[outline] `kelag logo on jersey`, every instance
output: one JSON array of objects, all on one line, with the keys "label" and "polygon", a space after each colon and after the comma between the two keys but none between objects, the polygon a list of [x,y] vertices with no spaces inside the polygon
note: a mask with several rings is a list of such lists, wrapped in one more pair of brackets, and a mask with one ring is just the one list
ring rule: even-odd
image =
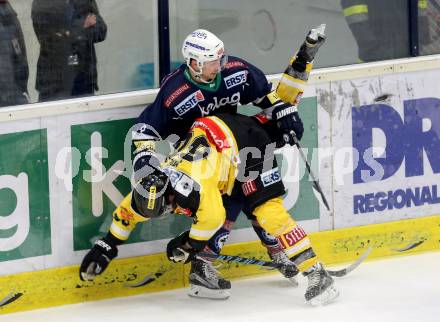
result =
[{"label": "kelag logo on jersey", "polygon": [[279,171],[278,168],[276,168],[265,172],[260,175],[261,176],[261,180],[263,184],[264,187],[266,187],[275,183],[281,181],[281,176]]},{"label": "kelag logo on jersey", "polygon": [[232,105],[237,106],[240,101],[240,92],[236,92],[230,97],[224,97],[220,99],[216,97],[213,98],[213,103],[209,103],[208,105],[204,107],[199,105],[199,106],[202,116],[206,116],[210,114],[213,111],[223,106],[228,105]]},{"label": "kelag logo on jersey", "polygon": [[199,90],[198,90],[186,98],[181,102],[174,108],[176,112],[179,116],[181,116],[196,106],[199,102],[204,101],[204,97],[203,93]]},{"label": "kelag logo on jersey", "polygon": [[[353,173],[353,185],[384,180],[393,176],[404,164],[404,174],[406,178],[426,175],[425,166],[429,164],[434,174],[440,174],[440,100],[436,98],[424,98],[404,101],[402,117],[392,106],[381,104],[368,105],[352,108],[352,136],[353,146],[359,153],[359,162]],[[423,186],[415,187],[401,186],[389,191],[375,191],[365,194],[353,196],[355,214],[368,212],[398,209],[405,207],[413,207],[428,204],[440,203],[437,184],[428,184]],[[373,130],[383,133],[386,142],[383,156],[373,158],[371,150],[373,143]]]},{"label": "kelag logo on jersey", "polygon": [[240,71],[224,78],[224,81],[226,85],[227,89],[237,86],[246,82],[247,78],[247,71]]}]

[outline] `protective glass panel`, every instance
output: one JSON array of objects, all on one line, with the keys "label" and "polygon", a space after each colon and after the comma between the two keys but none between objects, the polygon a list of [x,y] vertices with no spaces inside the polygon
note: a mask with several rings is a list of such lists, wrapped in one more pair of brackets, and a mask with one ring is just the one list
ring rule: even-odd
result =
[{"label": "protective glass panel", "polygon": [[418,4],[419,10],[419,22],[418,27],[419,29],[420,55],[436,54],[440,53],[440,0],[419,0]]},{"label": "protective glass panel", "polygon": [[358,47],[358,62],[366,62],[401,58],[409,56],[409,24],[408,1],[394,0],[381,1],[371,0],[341,0],[341,4],[345,18]]},{"label": "protective glass panel", "polygon": [[157,19],[155,0],[127,0],[122,3],[116,0],[17,0],[13,1],[0,1],[0,106],[23,104],[30,102],[47,101],[135,90],[155,87],[154,74],[155,66],[154,53],[157,36],[155,32]]},{"label": "protective glass panel", "polygon": [[[321,49],[315,62],[315,67],[324,67],[351,64],[359,61],[359,54],[366,61],[394,58],[408,56],[408,26],[407,19],[408,13],[406,1],[349,1],[331,0],[327,1],[309,0],[280,0],[275,2],[248,0],[203,1],[193,0],[171,0],[170,5],[170,25],[172,62],[182,62],[181,45],[186,35],[197,28],[204,28],[211,31],[224,41],[228,54],[241,57],[256,65],[266,73],[278,73],[283,71],[289,59],[301,45],[310,29],[322,23],[327,24],[328,41]],[[388,12],[393,11],[393,24],[390,28]]]}]

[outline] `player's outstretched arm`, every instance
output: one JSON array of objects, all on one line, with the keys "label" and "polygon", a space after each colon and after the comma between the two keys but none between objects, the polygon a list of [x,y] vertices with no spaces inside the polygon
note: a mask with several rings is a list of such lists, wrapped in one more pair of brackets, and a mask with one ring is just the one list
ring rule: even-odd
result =
[{"label": "player's outstretched arm", "polygon": [[292,57],[277,86],[276,92],[280,99],[287,103],[298,106],[304,92],[311,71],[313,66],[313,62],[319,49],[324,43],[326,39],[325,32],[325,24],[323,24],[309,31],[304,42],[297,53]]},{"label": "player's outstretched arm", "polygon": [[94,245],[89,251],[84,258],[81,264],[80,269],[80,279],[84,281],[93,281],[96,276],[102,274],[110,263],[110,261],[116,257],[118,253],[117,244],[120,242],[116,238],[109,233],[106,237],[97,240]]}]

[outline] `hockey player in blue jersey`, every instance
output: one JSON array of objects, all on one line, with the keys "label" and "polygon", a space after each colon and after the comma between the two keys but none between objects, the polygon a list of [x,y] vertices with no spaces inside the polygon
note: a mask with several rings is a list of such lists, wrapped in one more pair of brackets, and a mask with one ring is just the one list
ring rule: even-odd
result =
[{"label": "hockey player in blue jersey", "polygon": [[[271,135],[272,141],[279,141],[283,134],[288,134],[292,129],[300,140],[303,133],[303,125],[298,113],[296,106],[281,100],[268,82],[263,72],[256,67],[242,59],[226,55],[223,42],[209,31],[200,29],[191,33],[184,41],[182,51],[186,62],[163,80],[160,90],[154,102],[144,110],[137,120],[137,130],[133,132],[134,157],[133,167],[138,181],[152,173],[162,173],[160,158],[155,150],[157,141],[174,134],[181,138],[185,136],[195,119],[219,113],[237,113],[237,106],[251,103],[262,108],[264,113],[255,118],[264,122]],[[110,261],[117,256],[117,246],[127,240],[136,223],[126,219],[139,216],[131,192],[115,210],[109,233],[95,244],[83,260],[80,270],[81,279],[91,280],[98,274],[102,273]],[[229,297],[230,282],[220,277],[211,262],[197,259],[191,262],[190,285],[189,295],[198,297],[221,298]],[[244,201],[243,195],[247,191],[244,186],[243,191],[236,191],[230,196],[225,196],[223,200],[227,216],[224,224],[209,241],[206,251],[219,253],[230,232],[235,221],[243,207]],[[253,216],[249,216],[253,227],[273,261],[282,262],[289,260],[278,241],[263,230]],[[296,56],[296,61],[292,65],[297,67],[302,74],[307,68],[309,72],[313,58],[303,45]],[[306,262],[316,257],[311,247],[307,246],[298,256]],[[283,270],[282,274],[296,284],[295,271]],[[298,84],[305,83],[299,79]]]}]

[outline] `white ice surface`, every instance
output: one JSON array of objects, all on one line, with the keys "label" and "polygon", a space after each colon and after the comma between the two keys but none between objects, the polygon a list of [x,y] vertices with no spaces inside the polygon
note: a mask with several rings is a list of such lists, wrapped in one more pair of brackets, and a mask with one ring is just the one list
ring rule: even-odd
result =
[{"label": "white ice surface", "polygon": [[90,302],[48,309],[10,314],[0,315],[0,321],[15,322],[82,322],[86,321],[101,322],[169,322],[276,322],[440,322],[440,252],[368,262],[363,264],[345,278],[337,278],[336,285],[340,292],[340,296],[336,302],[323,307],[310,307],[304,303],[303,296],[307,284],[304,278],[300,277],[300,287],[296,289],[289,286],[288,282],[278,275],[244,280],[234,281],[231,299],[224,301],[205,300],[189,298],[184,289],[94,302]]}]

